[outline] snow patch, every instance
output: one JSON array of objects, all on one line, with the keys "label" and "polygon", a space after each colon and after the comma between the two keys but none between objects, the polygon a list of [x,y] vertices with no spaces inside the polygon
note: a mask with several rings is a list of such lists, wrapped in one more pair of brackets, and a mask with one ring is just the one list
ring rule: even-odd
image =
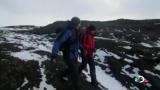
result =
[{"label": "snow patch", "polygon": [[95,36],[94,38],[96,39],[109,40],[115,41],[117,39],[107,38],[103,37],[99,37]]},{"label": "snow patch", "polygon": [[109,52],[113,57],[117,59],[121,59],[121,57],[116,54],[115,54],[111,52]]},{"label": "snow patch", "polygon": [[134,56],[130,55],[127,54],[128,57],[135,59],[139,59],[136,55],[135,53]]},{"label": "snow patch", "polygon": [[116,32],[123,32],[123,31],[119,29],[115,29]]},{"label": "snow patch", "polygon": [[160,64],[159,64],[154,67],[155,69],[160,71]]},{"label": "snow patch", "polygon": [[132,43],[129,41],[121,41],[128,44]]},{"label": "snow patch", "polygon": [[129,63],[133,63],[133,60],[125,58],[124,61],[125,61]]},{"label": "snow patch", "polygon": [[40,68],[40,70],[42,74],[42,80],[40,84],[40,87],[38,88],[35,87],[32,89],[37,90],[55,90],[57,89],[53,87],[53,86],[46,83],[47,79],[46,81],[46,75],[44,74],[45,72],[46,71],[42,68]]},{"label": "snow patch", "polygon": [[[22,85],[20,86],[23,87],[29,82],[26,77],[25,79],[24,77],[24,81]],[[20,90],[20,87],[16,89],[16,90]]]},{"label": "snow patch", "polygon": [[41,56],[37,54],[27,51],[23,51],[19,52],[12,52],[11,55],[12,56],[20,58],[18,59],[27,60],[25,61],[30,60],[37,60],[41,59]]},{"label": "snow patch", "polygon": [[142,45],[149,48],[152,48],[153,46],[147,43],[141,42],[143,43],[139,43]]},{"label": "snow patch", "polygon": [[123,46],[124,49],[127,49],[129,50],[133,47],[129,46]]},{"label": "snow patch", "polygon": [[24,83],[23,82],[22,87],[26,85],[25,84],[27,84],[29,82],[26,77],[25,79],[24,77]]},{"label": "snow patch", "polygon": [[103,62],[104,62],[106,56],[111,56],[111,55],[102,50],[98,49],[97,49],[95,53],[95,55],[96,55],[98,56],[93,59],[98,59]]},{"label": "snow patch", "polygon": [[140,90],[138,87],[134,86],[130,87],[131,90]]},{"label": "snow patch", "polygon": [[160,41],[159,40],[155,42],[156,46],[156,47],[160,47]]},{"label": "snow patch", "polygon": [[[120,84],[120,82],[119,82],[114,78],[106,74],[104,70],[103,70],[98,66],[96,66],[96,68],[97,80],[103,85],[110,90],[127,90],[125,87]],[[116,87],[115,88],[115,86],[116,86]]]},{"label": "snow patch", "polygon": [[5,34],[4,37],[6,38],[6,42],[11,43],[16,43],[21,45],[23,46],[19,48],[25,49],[30,48],[30,47],[34,49],[42,50],[44,51],[51,52],[52,44],[52,43],[48,41],[49,40],[47,39],[51,37],[46,37],[45,35],[37,35],[33,34],[29,35],[25,34],[18,34],[13,32],[9,32]]},{"label": "snow patch", "polygon": [[121,59],[121,57],[114,53],[107,51],[107,49],[103,50],[99,49],[97,49],[95,54],[98,56],[94,58],[96,59],[100,59],[100,61],[104,62],[105,57],[108,56],[108,57],[112,56],[117,59]]},{"label": "snow patch", "polygon": [[[105,73],[105,70],[102,70],[99,66],[95,66],[96,70],[96,73],[98,82],[110,90],[127,90],[127,88],[121,85],[121,83],[114,78],[109,75]],[[83,72],[86,76],[87,77],[86,80],[90,82],[91,82],[91,79],[89,75],[91,75],[87,72],[83,71]]]},{"label": "snow patch", "polygon": [[8,28],[4,27],[1,27],[0,30],[4,30],[7,31],[5,30],[10,31],[15,31],[28,30],[32,30],[35,29],[31,27],[27,28],[10,28],[6,27]]},{"label": "snow patch", "polygon": [[121,74],[124,74],[132,78],[139,76],[141,76],[139,73],[140,69],[139,71],[139,68],[135,68],[134,66],[132,70],[133,72],[134,73],[127,72],[129,71],[125,70],[132,67],[129,65],[124,65],[126,66],[122,67],[122,71],[123,73]]},{"label": "snow patch", "polygon": [[44,61],[48,59],[46,55],[42,56],[39,55],[30,51],[22,51],[20,52],[11,52],[11,56],[12,56],[16,57],[22,60],[28,61],[29,60],[34,60],[38,61],[41,66],[42,61]]},{"label": "snow patch", "polygon": [[148,70],[144,70],[145,73],[155,76],[159,78],[160,78],[160,75],[154,73]]},{"label": "snow patch", "polygon": [[146,43],[143,42],[141,43],[140,44],[146,47],[151,48],[156,47],[160,47],[160,41],[159,40],[155,42],[151,42],[153,43],[153,45]]}]

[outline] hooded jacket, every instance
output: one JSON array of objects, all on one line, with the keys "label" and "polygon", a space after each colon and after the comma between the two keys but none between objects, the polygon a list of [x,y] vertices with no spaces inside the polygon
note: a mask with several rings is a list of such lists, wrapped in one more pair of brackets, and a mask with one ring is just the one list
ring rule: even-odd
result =
[{"label": "hooded jacket", "polygon": [[75,25],[74,25],[71,23],[69,23],[65,29],[63,33],[60,33],[62,34],[58,36],[54,42],[52,50],[52,56],[54,57],[58,56],[58,52],[59,52],[62,46],[64,46],[67,52],[65,52],[65,54],[66,56],[67,54],[66,59],[75,60],[77,60],[78,56],[79,43],[78,39],[77,32]]},{"label": "hooded jacket", "polygon": [[93,54],[95,46],[94,35],[90,29],[88,28],[87,28],[82,37],[81,43],[81,47],[84,48],[82,49],[86,51],[86,55],[90,57],[93,57]]}]

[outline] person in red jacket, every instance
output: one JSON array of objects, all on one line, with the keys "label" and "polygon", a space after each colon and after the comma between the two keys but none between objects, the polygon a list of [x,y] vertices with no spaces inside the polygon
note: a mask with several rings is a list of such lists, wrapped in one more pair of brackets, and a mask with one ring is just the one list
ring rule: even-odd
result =
[{"label": "person in red jacket", "polygon": [[93,34],[96,29],[95,26],[91,25],[89,25],[83,33],[80,40],[81,48],[82,63],[79,68],[79,73],[81,73],[84,68],[86,68],[87,63],[89,64],[90,70],[91,79],[91,83],[93,86],[97,86],[98,84],[96,77],[95,68],[95,66],[93,58],[94,49],[95,47],[94,34]]}]

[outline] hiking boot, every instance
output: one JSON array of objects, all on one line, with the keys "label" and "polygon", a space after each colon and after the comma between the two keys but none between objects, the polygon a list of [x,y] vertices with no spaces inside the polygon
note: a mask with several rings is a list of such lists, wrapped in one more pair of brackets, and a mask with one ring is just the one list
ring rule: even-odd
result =
[{"label": "hiking boot", "polygon": [[68,77],[62,77],[62,80],[67,81],[69,80]]}]

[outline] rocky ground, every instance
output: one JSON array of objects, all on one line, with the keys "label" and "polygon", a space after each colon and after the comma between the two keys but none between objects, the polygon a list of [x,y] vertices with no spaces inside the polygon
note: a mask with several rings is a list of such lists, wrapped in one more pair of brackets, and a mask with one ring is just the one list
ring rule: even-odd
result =
[{"label": "rocky ground", "polygon": [[[69,78],[69,81],[65,81],[61,79],[60,74],[65,68],[66,66],[61,58],[58,58],[58,60],[56,64],[50,61],[49,59],[51,52],[50,54],[51,45],[52,45],[50,41],[49,42],[49,37],[45,35],[43,36],[37,35],[17,34],[19,33],[1,31],[1,37],[0,49],[1,47],[0,56],[0,89],[3,90],[70,90],[74,89]],[[101,90],[100,88],[94,87],[88,82],[85,80],[85,76],[83,75],[82,74],[80,81],[82,90],[90,90],[88,89],[95,90]],[[48,45],[46,45],[47,43],[48,41]]]},{"label": "rocky ground", "polygon": [[[138,30],[114,29],[114,31],[107,31],[104,33],[100,33],[95,37],[96,41],[96,50],[94,59],[96,63],[96,72],[98,81],[104,86],[111,90],[159,90],[160,88],[160,41],[159,34],[153,33],[148,32],[148,33]],[[60,79],[60,73],[64,70],[66,66],[63,62],[61,57],[57,58],[57,62],[56,64],[49,61],[50,53],[51,55],[52,42],[54,38],[52,34],[43,34],[39,35],[30,33],[19,33],[14,31],[0,30],[0,86],[0,90],[60,90],[71,90],[73,89],[70,81],[64,81]],[[90,79],[88,67],[83,73],[80,78],[82,90],[101,90],[98,88],[92,87],[90,84]],[[134,82],[134,77],[139,76],[139,75],[143,76],[150,82],[144,86],[143,84]],[[79,63],[81,60],[79,57]]]}]

